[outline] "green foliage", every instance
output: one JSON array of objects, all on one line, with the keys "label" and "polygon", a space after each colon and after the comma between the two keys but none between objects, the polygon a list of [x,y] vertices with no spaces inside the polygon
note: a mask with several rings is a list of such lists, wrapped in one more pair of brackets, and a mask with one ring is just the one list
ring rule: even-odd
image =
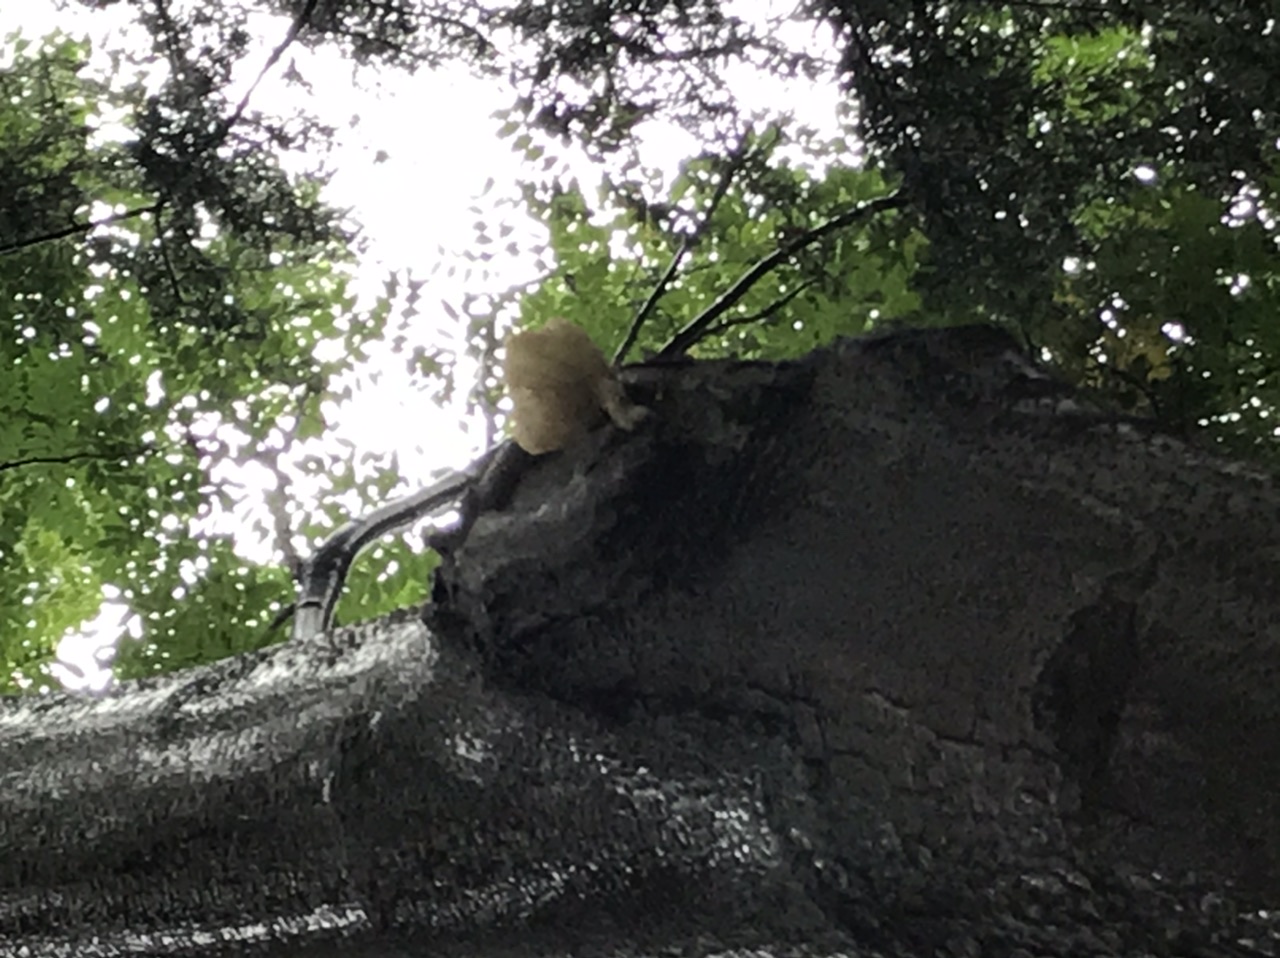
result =
[{"label": "green foliage", "polygon": [[[1268,398],[1246,394],[1256,377],[1257,318],[1268,308],[1272,267],[1263,241],[1246,290],[1218,302],[1229,281],[1193,269],[1199,289],[1174,307],[1214,305],[1240,344],[1213,357],[1213,336],[1175,342],[1130,306],[1116,328],[1113,301],[1161,306],[1127,266],[1099,224],[1111,217],[1133,244],[1141,205],[1131,175],[1143,165],[1159,172],[1161,190],[1192,192],[1222,205],[1246,187],[1270,196],[1280,124],[1274,14],[1265,4],[1171,2],[1157,5],[952,3],[816,2],[793,15],[838,38],[832,48],[786,46],[777,24],[715,2],[658,4],[639,12],[600,0],[566,2],[459,0],[389,13],[356,0],[307,8],[296,25],[299,43],[344,43],[358,60],[414,66],[455,59],[513,79],[519,92],[502,132],[545,176],[529,185],[528,206],[552,230],[535,299],[522,306],[520,289],[466,302],[470,358],[493,362],[497,331],[516,311],[533,324],[557,313],[584,320],[602,342],[617,343],[714,192],[720,163],[737,131],[785,122],[788,104],[744,105],[734,93],[730,71],[748,63],[778,78],[816,77],[844,85],[859,139],[801,143],[808,193],[780,159],[742,170],[644,329],[640,346],[651,348],[728,288],[748,266],[841,204],[818,193],[860,177],[875,196],[889,183],[907,199],[910,211],[831,237],[767,276],[721,321],[731,323],[700,349],[784,356],[876,319],[939,323],[982,320],[1019,328],[1030,343],[1047,348],[1067,370],[1135,405],[1161,408],[1174,422],[1216,422]],[[635,163],[635,140],[662,123],[676,124],[703,145],[674,184],[659,183]],[[206,74],[225,72],[254,4],[204,13],[200,28],[217,32]],[[586,196],[558,169],[570,143],[609,170],[606,196]],[[481,222],[469,260],[482,266],[518,251]],[[155,19],[147,23],[166,46],[185,45],[192,23]],[[449,356],[418,356],[438,385],[453,386]],[[1123,366],[1127,349],[1159,371],[1157,379]],[[785,300],[786,309],[758,323],[747,319]],[[1063,269],[1072,260],[1088,264],[1081,276]],[[1252,232],[1269,236],[1271,221],[1258,220]],[[492,382],[484,382],[482,404],[492,404]],[[1159,361],[1164,352],[1178,357],[1175,370]]]},{"label": "green foliage", "polygon": [[[1271,181],[1267,191],[1239,201],[1234,217],[1225,211],[1223,202],[1171,178],[1148,185],[1134,184],[1126,204],[1086,210],[1080,218],[1091,240],[1086,268],[1064,274],[1058,300],[1075,320],[1044,328],[1042,341],[1074,375],[1135,408],[1158,416],[1165,425],[1186,434],[1202,431],[1232,452],[1280,463],[1275,431],[1280,410],[1280,381],[1275,368],[1280,349],[1280,267],[1275,226],[1264,213],[1280,200]],[[1067,338],[1089,331],[1082,321],[1102,312],[1105,331],[1079,343]]]},{"label": "green foliage", "polygon": [[392,540],[374,546],[357,558],[347,579],[346,587],[335,614],[337,621],[342,624],[374,618],[394,610],[419,605],[426,601],[431,573],[438,563],[438,555],[413,548],[398,535]]},{"label": "green foliage", "polygon": [[[711,2],[658,4],[641,12],[596,0],[563,3],[458,1],[387,12],[357,0],[307,6],[294,26],[300,44],[342,43],[359,60],[414,66],[458,59],[514,79],[520,92],[500,134],[529,162],[523,209],[546,229],[546,242],[525,243],[478,206],[474,238],[449,269],[481,288],[505,259],[531,254],[540,275],[501,291],[479,288],[445,310],[458,325],[463,345],[393,346],[439,398],[467,389],[494,429],[501,417],[495,368],[505,328],[566,316],[612,351],[645,314],[628,359],[655,353],[757,271],[744,295],[709,321],[694,354],[783,358],[878,324],[992,322],[1013,328],[1071,378],[1180,432],[1208,435],[1229,450],[1277,463],[1277,340],[1280,75],[1267,5],[1181,0],[1163,5],[813,2],[801,14],[839,39],[830,54],[786,48],[778,32]],[[10,665],[31,672],[59,633],[95,610],[102,583],[118,584],[148,621],[155,655],[124,659],[127,671],[203,659],[263,634],[262,616],[285,600],[288,582],[278,569],[244,564],[190,521],[235,494],[215,478],[219,462],[258,462],[278,477],[285,450],[324,431],[323,401],[343,397],[331,383],[387,325],[387,307],[352,322],[342,269],[354,246],[317,198],[318,182],[293,183],[275,162],[276,151],[325,138],[318,124],[273,122],[217,97],[244,48],[253,1],[164,16],[139,7],[158,49],[179,52],[174,74],[159,92],[102,90],[80,75],[81,49],[65,43],[24,54],[0,79],[0,247],[15,246],[0,268],[0,413],[0,643]],[[325,481],[322,515],[307,522],[287,513],[289,490],[280,481],[255,515],[256,530],[290,559],[363,504],[391,494],[395,462],[341,463],[319,454],[302,459],[307,476]],[[814,75],[842,85],[858,125],[832,140],[795,126],[785,104],[744,107],[726,77],[747,62],[780,78]],[[340,615],[357,619],[420,598],[431,559],[387,542],[357,563]],[[640,164],[636,138],[666,122],[695,137],[698,148],[673,177]],[[893,194],[902,203],[791,250],[795,242],[865,202]],[[90,138],[93,119],[104,105],[126,110],[136,137],[126,145]],[[425,281],[408,275],[389,279],[387,294],[417,312]],[[206,635],[188,616],[198,594],[235,639]],[[603,175],[599,192],[568,173],[575,150]],[[89,210],[111,224],[26,246],[84,221]],[[341,338],[342,362],[316,361],[314,347]],[[478,383],[461,381],[466,359],[481,364]]]},{"label": "green foliage", "polygon": [[1049,37],[1037,74],[1047,145],[1056,158],[1079,152],[1081,141],[1094,140],[1108,178],[1083,177],[1070,220],[1076,235],[1069,253],[1075,269],[1060,270],[1051,308],[1023,323],[1033,341],[1045,347],[1066,372],[1129,407],[1157,416],[1168,429],[1206,435],[1230,452],[1280,464],[1275,418],[1280,397],[1275,376],[1277,295],[1280,272],[1276,226],[1277,129],[1273,113],[1256,107],[1275,97],[1274,80],[1249,70],[1261,38],[1244,22],[1192,15],[1188,7],[1173,7],[1157,30],[1134,23]]},{"label": "green foliage", "polygon": [[[549,255],[556,265],[549,278],[521,300],[522,324],[539,325],[558,315],[582,325],[603,345],[615,348],[679,251],[687,250],[678,270],[644,324],[637,342],[642,353],[655,353],[743,276],[766,254],[836,216],[890,191],[879,171],[832,165],[823,177],[779,157],[779,147],[792,142],[778,131],[758,139],[759,152],[735,177],[707,219],[726,166],[719,157],[702,157],[691,161],[667,184],[656,170],[641,175],[653,195],[637,203],[638,182],[608,185],[594,208],[575,185],[558,190],[545,200],[529,189],[526,200],[550,228]],[[838,336],[856,334],[877,323],[893,322],[916,311],[920,301],[909,285],[925,241],[898,217],[886,216],[819,241],[764,275],[737,304],[716,319],[694,352],[702,356],[733,355],[748,358],[782,358],[801,354]]]},{"label": "green foliage", "polygon": [[[246,174],[233,150],[202,157],[206,192],[199,201],[190,182],[179,197],[136,162],[146,137],[125,146],[94,135],[95,118],[105,113],[147,117],[153,108],[134,91],[110,91],[83,76],[84,47],[59,39],[43,45],[19,43],[13,65],[0,73],[0,387],[0,690],[49,681],[42,671],[60,637],[95,614],[109,585],[144,623],[145,644],[121,650],[122,675],[206,660],[267,638],[265,617],[291,598],[290,576],[278,567],[247,562],[224,537],[200,531],[215,506],[235,504],[221,465],[263,459],[323,430],[322,403],[337,397],[331,385],[386,323],[386,306],[357,317],[346,287],[347,240],[315,225],[331,215],[317,204],[314,185],[304,184],[285,196],[279,171],[264,175],[261,155]],[[262,529],[276,550],[292,548],[291,536],[315,537],[315,522]],[[334,360],[317,360],[317,346],[342,342]],[[258,191],[241,198],[244,174]],[[218,184],[220,161],[232,166]]]},{"label": "green foliage", "polygon": [[[749,356],[786,356],[877,321],[937,324],[986,320],[1015,328],[1068,375],[1131,409],[1156,415],[1167,429],[1210,436],[1234,453],[1278,463],[1275,322],[1279,239],[1276,232],[1280,75],[1260,66],[1275,59],[1274,27],[1253,7],[1179,4],[1109,15],[1101,8],[929,4],[925,8],[874,3],[819,11],[848,31],[842,53],[869,145],[866,165],[840,163],[845,144],[803,144],[809,165],[796,170],[778,158],[739,177],[641,334],[641,345],[654,348],[730,287],[753,263],[851,198],[882,194],[891,182],[909,199],[912,213],[862,224],[814,246],[767,274],[715,326],[699,350]],[[535,325],[556,314],[578,319],[604,343],[615,343],[679,245],[678,215],[660,216],[690,195],[705,209],[724,147],[685,168],[685,180],[664,193],[651,174],[630,167],[593,209],[575,189],[543,185],[529,195],[533,211],[548,218],[557,270],[525,303],[524,320]],[[868,185],[837,200],[830,195],[851,181]],[[532,126],[562,134],[530,109]],[[508,131],[536,142],[515,122]]]},{"label": "green foliage", "polygon": [[184,558],[178,586],[146,576],[124,592],[122,598],[147,624],[147,642],[122,642],[115,663],[118,673],[127,676],[185,668],[261,647],[283,638],[269,629],[272,617],[289,601],[293,583],[286,570],[277,566],[261,566],[247,563],[235,553],[230,540],[205,538],[193,541],[195,557]]}]

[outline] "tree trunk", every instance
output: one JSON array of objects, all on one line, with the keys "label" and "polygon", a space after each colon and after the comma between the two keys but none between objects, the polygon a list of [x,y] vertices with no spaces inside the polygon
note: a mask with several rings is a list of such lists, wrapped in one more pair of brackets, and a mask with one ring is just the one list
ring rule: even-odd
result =
[{"label": "tree trunk", "polygon": [[723,362],[632,368],[627,388],[655,412],[633,436],[606,428],[565,453],[538,459],[505,509],[480,516],[463,545],[443,560],[428,609],[152,682],[131,683],[105,699],[7,702],[0,711],[0,952],[45,955],[835,954],[930,955],[1277,954],[1280,920],[1257,908],[1280,897],[1280,546],[1275,482],[1099,411],[1022,359],[1011,340],[989,329],[963,328],[852,341],[785,365]]}]

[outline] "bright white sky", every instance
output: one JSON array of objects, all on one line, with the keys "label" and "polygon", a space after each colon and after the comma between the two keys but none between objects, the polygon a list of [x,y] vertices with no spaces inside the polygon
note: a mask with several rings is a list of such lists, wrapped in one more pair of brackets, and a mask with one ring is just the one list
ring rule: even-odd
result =
[{"label": "bright white sky", "polygon": [[[510,106],[511,92],[492,81],[481,82],[454,68],[420,73],[353,71],[351,64],[333,49],[311,52],[295,45],[253,93],[252,105],[270,112],[286,112],[295,103],[339,129],[337,147],[328,164],[336,172],[324,195],[332,205],[350,209],[371,243],[355,280],[366,306],[380,293],[388,271],[410,268],[418,278],[426,278],[441,248],[457,251],[471,242],[478,204],[492,224],[502,215],[526,238],[537,225],[491,209],[497,198],[514,196],[522,162],[495,134],[494,111]],[[335,435],[355,443],[357,451],[397,452],[408,492],[425,484],[433,472],[462,465],[478,454],[484,436],[464,423],[461,408],[441,409],[415,388],[400,359],[383,350],[331,425]],[[513,259],[490,265],[490,275],[437,272],[424,287],[412,336],[425,339],[448,334],[453,325],[441,303],[459,307],[468,292],[497,291],[535,276],[534,264]],[[18,30],[31,39],[59,29],[73,36],[89,35],[96,45],[129,20],[125,3],[90,12],[74,4],[58,13],[49,0],[0,0],[0,38]],[[745,71],[733,78],[735,92],[749,103],[800,108],[802,121],[836,135],[837,94],[832,90],[762,78]],[[88,672],[98,672],[93,653],[126,630],[127,608],[108,601],[101,616],[85,626],[85,634],[62,642],[60,654]],[[660,131],[644,140],[644,161],[671,173],[691,150],[687,137],[671,131]],[[289,26],[285,18],[262,17],[262,47],[243,64],[237,83],[250,84]],[[249,558],[269,562],[270,550],[253,532],[236,533],[237,547]],[[252,489],[274,485],[267,470],[249,468],[235,479]],[[309,93],[280,79],[292,58],[312,89]],[[775,2],[740,0],[743,11],[759,17],[771,12]],[[247,514],[219,520],[218,527],[246,529]],[[109,676],[102,671],[91,684],[103,685]],[[373,162],[379,150],[389,155],[384,163]],[[813,44],[813,36],[801,34],[796,42]],[[479,199],[491,177],[497,185]]]}]

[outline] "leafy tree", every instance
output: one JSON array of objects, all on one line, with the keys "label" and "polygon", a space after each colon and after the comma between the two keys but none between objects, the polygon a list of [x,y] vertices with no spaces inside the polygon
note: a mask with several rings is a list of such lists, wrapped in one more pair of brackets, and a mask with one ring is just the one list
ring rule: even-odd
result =
[{"label": "leafy tree", "polygon": [[[1012,326],[1068,374],[1184,433],[1203,430],[1235,452],[1277,461],[1274,323],[1278,267],[1276,220],[1280,122],[1271,106],[1280,92],[1275,71],[1263,67],[1280,53],[1273,24],[1259,8],[1238,5],[1086,6],[961,4],[839,4],[820,11],[840,32],[841,66],[871,154],[867,166],[907,198],[916,238],[894,255],[911,266],[910,285],[924,297],[914,323],[984,320]],[[777,179],[760,179],[758,211],[795,210],[797,196]],[[560,133],[545,111],[562,93],[550,82],[524,100],[532,124]],[[862,260],[830,261],[830,246],[816,254],[832,271],[878,268]],[[831,163],[833,146],[810,143],[805,151],[814,167]],[[606,71],[627,45],[597,51],[596,68]],[[707,287],[721,290],[727,277],[712,271]],[[788,331],[776,328],[765,337],[786,338]],[[773,236],[756,238],[767,249]]]},{"label": "leafy tree", "polygon": [[[342,44],[360,61],[414,67],[457,59],[512,82],[516,101],[507,126],[517,147],[552,168],[571,142],[609,169],[608,195],[552,204],[549,193],[530,206],[538,216],[577,216],[597,225],[631,209],[632,243],[651,280],[686,212],[636,162],[635,137],[652,122],[673,122],[698,136],[708,157],[730,157],[741,128],[786,122],[785,105],[758,123],[735,94],[728,67],[750,65],[783,78],[806,75],[843,86],[857,138],[803,145],[812,170],[854,166],[895,185],[910,207],[897,228],[913,234],[910,250],[894,250],[922,301],[913,323],[984,321],[1011,326],[1069,375],[1183,432],[1204,431],[1233,451],[1275,460],[1273,349],[1266,329],[1276,293],[1275,222],[1280,85],[1274,12],[1259,4],[1178,2],[1153,6],[1118,0],[1084,3],[809,3],[770,20],[750,22],[712,0],[635,5],[602,0],[489,4],[482,0],[386,5],[343,0],[332,3],[276,3],[291,19],[286,42]],[[575,284],[543,295],[562,309],[568,292],[596,301],[591,317],[613,316],[607,339],[620,340],[631,302],[586,287],[603,275],[558,260]],[[667,284],[664,313],[681,314],[680,291],[696,286],[713,298],[730,274],[690,254],[688,281]],[[787,353],[834,327],[813,321],[790,346],[769,315],[737,328],[736,348],[768,340]],[[758,211],[777,216],[797,199],[784,174],[752,183]],[[829,52],[780,39],[799,22],[814,25],[836,39]],[[761,246],[737,262],[764,257],[779,236],[762,229],[736,237]],[[493,316],[476,323],[475,354],[491,352]],[[220,29],[234,33],[247,8],[225,13]],[[575,253],[558,240],[547,260]]]},{"label": "leafy tree", "polygon": [[[527,202],[550,226],[550,249],[559,268],[522,301],[523,319],[536,325],[555,315],[571,318],[605,341],[618,342],[656,290],[659,294],[637,332],[644,352],[657,353],[759,263],[763,253],[815,232],[826,222],[890,193],[879,170],[832,166],[821,179],[775,155],[782,133],[776,128],[762,136],[747,136],[741,149],[728,157],[703,156],[688,163],[665,189],[661,202],[639,204],[612,190],[623,202],[601,223],[579,188],[562,191],[545,198],[535,188],[528,191]],[[808,244],[743,288],[743,295],[688,343],[702,354],[763,358],[795,356],[830,340],[914,313],[919,301],[908,285],[923,238],[888,215],[866,220]],[[652,170],[651,181],[658,182],[662,174]]]},{"label": "leafy tree", "polygon": [[[496,249],[492,222],[478,223],[474,262],[527,252],[541,264],[539,281],[509,290],[477,290],[457,311],[471,355],[484,369],[473,398],[497,428],[501,412],[493,366],[504,327],[566,314],[633,358],[677,341],[703,355],[786,356],[877,323],[946,324],[978,320],[1009,326],[1068,376],[1177,431],[1206,434],[1236,452],[1276,461],[1275,349],[1277,140],[1274,25],[1257,5],[1181,2],[1154,7],[1113,0],[1086,5],[962,3],[811,4],[772,21],[750,22],[714,2],[633,5],[600,0],[373,4],[360,0],[221,5],[182,10],[140,1],[135,6],[170,74],[164,88],[138,115],[139,148],[116,165],[139,221],[153,215],[182,239],[183,274],[209,294],[221,281],[187,211],[212,203],[229,238],[217,255],[274,248],[255,224],[270,223],[303,244],[332,241],[318,205],[288,202],[289,187],[272,168],[271,153],[325,135],[314,122],[273,123],[221,94],[232,67],[248,48],[252,15],[270,9],[287,15],[266,69],[278,68],[293,45],[339,44],[358,62],[413,70],[456,60],[513,85],[513,102],[502,132],[532,162],[520,212],[546,223],[546,244]],[[829,140],[796,126],[783,104],[756,112],[735,94],[730,67],[840,84],[851,122],[845,134]],[[640,135],[656,123],[675,123],[696,138],[701,148],[671,181],[641,163]],[[142,295],[165,316],[184,312],[163,280],[175,252],[144,243],[134,245]],[[408,358],[441,396],[472,385],[458,381],[456,358],[419,346]],[[409,596],[419,570],[401,564],[358,610],[362,615]],[[785,42],[786,28],[802,21],[836,38],[829,49]],[[571,179],[565,159],[581,150],[598,163],[600,187]],[[198,315],[244,333],[240,314],[217,307]],[[261,143],[229,163],[210,145]],[[325,501],[327,524],[340,521],[336,494]],[[168,196],[181,199],[167,209],[145,209]],[[261,215],[273,203],[289,214]]]},{"label": "leafy tree", "polygon": [[[38,668],[50,660],[57,639],[97,612],[105,586],[112,588],[144,624],[146,643],[126,645],[120,665],[126,674],[208,660],[269,639],[268,621],[291,594],[289,570],[244,561],[229,539],[192,526],[254,491],[237,492],[224,476],[223,464],[256,461],[288,483],[278,461],[289,449],[324,432],[324,405],[338,396],[335,378],[360,358],[362,344],[381,333],[387,306],[357,316],[345,284],[352,239],[334,228],[335,216],[318,202],[316,181],[291,183],[252,134],[224,122],[219,129],[200,106],[179,112],[138,86],[115,90],[87,74],[85,46],[63,38],[33,44],[15,38],[13,64],[0,74],[0,250],[0,368],[0,576],[0,689],[49,681]],[[276,549],[290,556],[319,526],[279,505],[257,524]],[[335,477],[331,455],[325,467],[333,490],[356,486],[354,469]],[[105,117],[134,119],[128,137],[108,137]],[[337,341],[336,359],[317,359],[316,346]]]}]

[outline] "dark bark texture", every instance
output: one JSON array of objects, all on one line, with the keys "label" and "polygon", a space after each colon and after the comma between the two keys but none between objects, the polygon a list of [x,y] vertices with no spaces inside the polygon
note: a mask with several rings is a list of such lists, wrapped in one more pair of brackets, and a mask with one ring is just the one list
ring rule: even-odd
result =
[{"label": "dark bark texture", "polygon": [[789,364],[695,363],[631,368],[627,388],[655,414],[632,436],[606,428],[571,450],[536,460],[504,510],[483,514],[439,568],[428,608],[117,691],[104,699],[15,702],[0,705],[0,954],[53,955],[741,955],[1280,955],[1280,835],[1280,493],[1271,477],[1212,457],[1100,409],[1043,374],[996,330],[963,328],[849,341]]}]

